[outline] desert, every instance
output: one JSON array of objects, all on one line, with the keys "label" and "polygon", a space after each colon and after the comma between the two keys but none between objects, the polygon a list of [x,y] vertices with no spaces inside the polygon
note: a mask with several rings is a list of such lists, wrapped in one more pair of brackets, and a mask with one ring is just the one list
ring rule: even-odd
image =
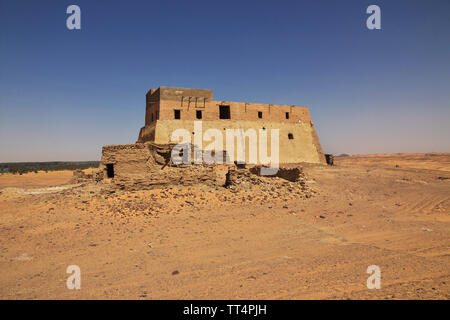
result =
[{"label": "desert", "polygon": [[[320,164],[302,164],[301,182],[297,183],[274,177],[268,183],[253,179],[240,182],[239,187],[198,185],[161,187],[148,190],[113,190],[96,181],[75,181],[73,171],[30,172],[21,175],[8,173],[0,174],[0,268],[0,298],[5,299],[448,299],[450,295],[450,236],[450,153],[445,153],[345,155],[335,157],[335,166]],[[81,290],[67,290],[67,268],[75,264],[81,269]],[[366,271],[370,265],[379,266],[381,273],[381,289],[369,290],[366,283],[369,275]],[[96,169],[86,169],[87,175]]]}]

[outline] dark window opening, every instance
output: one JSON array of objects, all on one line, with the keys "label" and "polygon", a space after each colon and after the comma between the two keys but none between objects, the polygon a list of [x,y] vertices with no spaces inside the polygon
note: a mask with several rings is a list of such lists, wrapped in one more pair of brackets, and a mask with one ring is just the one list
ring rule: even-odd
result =
[{"label": "dark window opening", "polygon": [[180,112],[181,114],[180,110],[175,109],[174,112],[174,119],[180,119]]},{"label": "dark window opening", "polygon": [[107,177],[110,178],[114,178],[114,165],[112,164],[106,164]]},{"label": "dark window opening", "polygon": [[289,115],[290,117],[289,112],[286,112],[285,117],[286,115],[286,119],[289,119]]},{"label": "dark window opening", "polygon": [[294,139],[293,134],[291,133],[289,133],[288,136],[289,139]]},{"label": "dark window opening", "polygon": [[245,169],[246,167],[245,161],[244,163],[236,161],[234,161],[235,166],[239,169]]},{"label": "dark window opening", "polygon": [[196,118],[198,119],[202,119],[202,111],[201,110],[197,110],[196,113]]},{"label": "dark window opening", "polygon": [[261,120],[262,116],[262,112],[259,111],[258,114],[258,118],[260,118]]},{"label": "dark window opening", "polygon": [[220,119],[230,119],[230,106],[226,106],[220,105],[222,106],[219,106],[220,115],[219,116]]},{"label": "dark window opening", "polygon": [[151,119],[152,123],[154,120],[154,116],[152,112]]}]

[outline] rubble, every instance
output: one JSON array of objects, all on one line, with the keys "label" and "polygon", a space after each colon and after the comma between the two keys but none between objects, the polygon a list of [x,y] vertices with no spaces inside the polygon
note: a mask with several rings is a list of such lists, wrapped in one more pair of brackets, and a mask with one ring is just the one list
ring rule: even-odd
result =
[{"label": "rubble", "polygon": [[303,196],[309,198],[314,191],[309,188],[306,183],[307,179],[301,168],[279,168],[277,175],[267,176],[260,175],[260,171],[261,167],[256,166],[248,169],[229,168],[226,177],[225,187],[229,189],[231,192],[252,191],[260,195],[265,195],[266,197],[287,198]]},{"label": "rubble", "polygon": [[93,180],[93,174],[86,174],[83,170],[79,169],[77,169],[73,171],[73,176],[70,182],[73,183],[80,183],[89,182]]}]

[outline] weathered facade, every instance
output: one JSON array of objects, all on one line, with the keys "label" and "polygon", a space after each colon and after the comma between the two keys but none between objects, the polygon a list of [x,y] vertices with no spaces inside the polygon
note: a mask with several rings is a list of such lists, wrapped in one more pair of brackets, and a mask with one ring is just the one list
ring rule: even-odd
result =
[{"label": "weathered facade", "polygon": [[[179,141],[171,141],[172,133],[178,129],[186,129],[188,136],[192,131],[192,141],[194,141],[194,124],[201,120],[202,134],[209,129],[216,129],[224,132],[229,129],[241,129],[245,131],[252,129],[256,131],[267,130],[268,154],[272,153],[270,135],[273,129],[279,129],[279,164],[308,162],[313,163],[326,163],[324,155],[307,107],[236,102],[214,101],[212,90],[161,87],[149,91],[146,96],[146,107],[145,126],[141,128],[137,142],[133,144],[104,146],[102,152],[101,168],[103,176],[120,188],[134,189],[149,188],[172,185],[193,185],[200,184],[212,186],[225,186],[227,177],[235,177],[230,166],[204,163],[200,165],[174,164],[171,157],[172,150]],[[228,160],[230,155],[226,141],[223,141],[223,148],[214,150],[225,155],[224,162]],[[275,176],[286,180],[286,172],[291,175],[293,171],[280,170]],[[249,138],[245,142],[245,149],[249,150]],[[204,145],[197,146],[202,153]],[[236,159],[236,147],[234,155],[230,158]],[[248,163],[248,154],[246,150],[246,163]],[[260,164],[259,160],[253,164]],[[189,144],[189,149],[194,145]],[[192,152],[191,159],[195,156]],[[232,141],[237,144],[237,140]]]},{"label": "weathered facade", "polygon": [[183,185],[187,186],[201,184],[211,186],[215,186],[224,185],[225,181],[226,168],[218,169],[213,166],[195,165],[183,165],[173,166],[170,162],[170,155],[173,145],[156,145],[150,142],[142,143],[104,146],[102,152],[101,167],[105,178],[113,179],[115,185],[123,189],[129,189],[155,188],[173,185]]},{"label": "weathered facade", "polygon": [[[223,130],[230,129],[253,129],[257,132],[267,129],[269,142],[272,129],[279,129],[279,163],[298,163],[302,162],[317,163],[325,163],[325,157],[307,107],[224,101],[213,101],[213,90],[164,87],[149,90],[146,96],[146,109],[145,126],[141,128],[137,142],[144,142],[148,141],[160,144],[172,143],[171,134],[177,129],[183,128],[193,133],[194,129],[194,121],[202,121],[202,130],[215,129]],[[226,150],[226,142],[224,138],[222,150]],[[270,154],[270,142],[267,147]],[[247,141],[246,150],[249,150]]]}]

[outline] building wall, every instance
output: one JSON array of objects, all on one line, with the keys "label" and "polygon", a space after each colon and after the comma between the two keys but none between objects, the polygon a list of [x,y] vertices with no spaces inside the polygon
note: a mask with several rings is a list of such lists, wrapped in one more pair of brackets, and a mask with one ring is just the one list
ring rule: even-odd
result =
[{"label": "building wall", "polygon": [[[160,114],[159,119],[164,120],[170,120],[174,119],[174,109],[180,110],[181,120],[193,120],[197,119],[196,112],[201,110],[202,114],[202,120],[219,120],[220,106],[222,105],[230,107],[230,119],[227,121],[253,120],[254,121],[269,121],[291,123],[295,123],[300,121],[307,122],[311,121],[308,108],[295,106],[251,103],[224,101],[218,101],[196,102],[198,103],[184,101],[160,100]],[[262,118],[258,118],[258,112],[262,112]],[[289,113],[289,119],[286,118],[286,113]]]},{"label": "building wall", "polygon": [[[223,165],[220,169],[213,166],[194,165],[174,167],[168,164],[167,158],[170,157],[170,146],[156,146],[150,143],[137,143],[132,144],[103,146],[100,167],[103,171],[103,177],[106,182],[111,182],[116,187],[122,189],[137,190],[158,188],[162,186],[185,185],[185,186],[202,184],[210,186],[223,186],[225,182],[227,168]],[[108,177],[107,165],[113,166],[114,177]]]},{"label": "building wall", "polygon": [[[219,105],[225,105],[230,107],[231,120],[277,121],[293,123],[298,121],[307,122],[311,120],[307,107],[253,103],[222,101],[216,101],[212,100],[212,90],[204,89],[170,88],[168,87],[161,87],[157,89],[151,89],[146,96],[146,126],[157,120],[170,120],[174,119],[174,110],[180,110],[181,120],[196,120],[197,111],[202,111],[202,120],[219,120]],[[262,118],[259,118],[258,112],[262,112]],[[289,118],[286,117],[286,113],[289,113]]]},{"label": "building wall", "polygon": [[[221,130],[241,128],[245,131],[251,128],[257,131],[263,128],[270,129],[279,129],[279,163],[294,163],[301,162],[324,163],[325,159],[318,137],[310,117],[309,111],[307,107],[224,101],[213,101],[213,90],[203,89],[175,88],[168,87],[162,87],[148,91],[146,97],[146,125],[141,129],[137,143],[149,141],[161,144],[171,143],[171,135],[174,130],[181,128],[193,132],[194,120],[197,120],[197,111],[201,111],[201,118],[203,126],[203,131],[212,128]],[[230,119],[220,119],[220,105],[230,106]],[[175,121],[174,110],[180,110],[180,119]],[[293,139],[288,139],[289,132],[293,135]],[[258,112],[262,112],[262,118],[259,117]],[[224,134],[224,151],[226,140]]]},{"label": "building wall", "polygon": [[157,121],[154,121],[154,122],[141,128],[137,142],[141,143],[146,142],[154,142],[155,140],[155,132]]},{"label": "building wall", "polygon": [[146,95],[146,106],[145,125],[149,125],[158,119],[159,115],[160,103],[160,89],[150,89],[148,93]]},{"label": "building wall", "polygon": [[128,145],[120,145],[104,146],[102,150],[101,168],[104,172],[104,177],[107,177],[106,164],[114,164],[114,175],[116,180],[132,178],[130,179],[149,179],[151,172],[148,168],[153,162],[147,163],[151,155],[149,149],[143,144],[132,144]]},{"label": "building wall", "polygon": [[[230,153],[232,152],[226,148],[226,129],[238,129],[242,128],[244,132],[250,129],[256,130],[258,142],[256,146],[258,149],[259,141],[259,130],[267,129],[267,146],[269,157],[271,153],[270,142],[272,129],[279,129],[279,163],[296,163],[300,162],[319,163],[324,163],[325,159],[313,125],[309,122],[295,123],[286,123],[267,121],[241,121],[207,120],[202,122],[202,134],[209,129],[219,129],[223,134],[223,149]],[[175,130],[180,128],[188,130],[191,134],[191,142],[194,143],[194,120],[158,120],[155,127],[155,135],[154,142],[158,144],[178,143],[182,141],[171,141],[172,134]],[[234,140],[234,159],[237,159],[237,139]],[[212,142],[204,141],[199,148],[203,149]],[[250,148],[247,138],[246,140],[246,151]],[[246,152],[246,162],[249,162],[248,152]],[[289,139],[289,134],[293,134],[293,139]],[[258,156],[258,160],[257,164],[259,164],[259,150],[257,150]]]}]

